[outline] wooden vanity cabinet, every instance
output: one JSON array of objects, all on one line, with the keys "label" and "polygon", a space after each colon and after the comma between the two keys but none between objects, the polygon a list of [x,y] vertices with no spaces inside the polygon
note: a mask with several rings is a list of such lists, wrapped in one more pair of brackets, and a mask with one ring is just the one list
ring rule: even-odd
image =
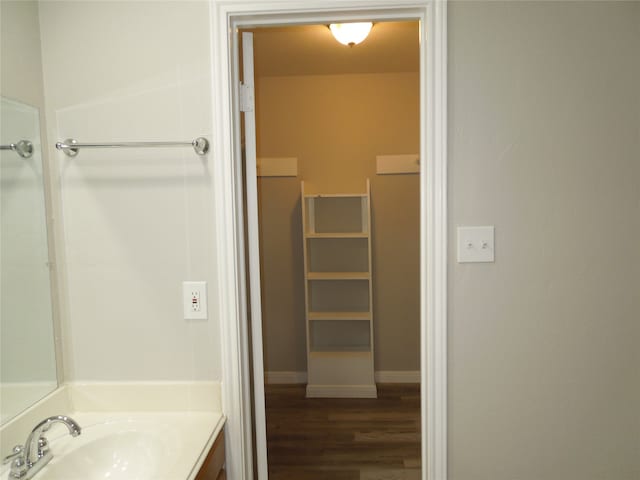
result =
[{"label": "wooden vanity cabinet", "polygon": [[215,441],[198,473],[195,480],[226,480],[226,476],[224,468],[225,458],[225,450],[224,431],[221,431]]}]

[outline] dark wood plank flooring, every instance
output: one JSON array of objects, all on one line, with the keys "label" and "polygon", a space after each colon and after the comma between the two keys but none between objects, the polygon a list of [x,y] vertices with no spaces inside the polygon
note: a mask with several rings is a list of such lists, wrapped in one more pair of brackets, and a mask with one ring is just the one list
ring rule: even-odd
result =
[{"label": "dark wood plank flooring", "polygon": [[378,384],[378,399],[305,399],[305,385],[265,385],[269,474],[270,480],[418,480],[420,476],[420,395],[419,384]]}]

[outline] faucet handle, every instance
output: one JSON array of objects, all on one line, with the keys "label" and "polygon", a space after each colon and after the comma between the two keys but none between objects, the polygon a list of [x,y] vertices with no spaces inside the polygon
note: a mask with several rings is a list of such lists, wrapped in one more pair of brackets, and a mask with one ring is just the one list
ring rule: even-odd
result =
[{"label": "faucet handle", "polygon": [[26,461],[24,457],[18,456],[13,459],[11,466],[10,472],[8,478],[20,479],[25,476],[30,468],[29,464]]},{"label": "faucet handle", "polygon": [[22,445],[17,445],[13,447],[12,452],[11,454],[2,459],[2,464],[6,464],[17,458],[22,456],[24,451],[24,446]]},{"label": "faucet handle", "polygon": [[1,463],[5,464],[11,462],[11,469],[8,478],[12,478],[19,479],[23,477],[29,469],[29,467],[25,459],[24,454],[25,447],[21,445],[17,445],[12,449],[12,453],[4,458]]},{"label": "faucet handle", "polygon": [[37,453],[38,457],[41,457],[45,455],[49,450],[49,445],[48,441],[44,436],[40,436],[38,440],[38,448]]}]

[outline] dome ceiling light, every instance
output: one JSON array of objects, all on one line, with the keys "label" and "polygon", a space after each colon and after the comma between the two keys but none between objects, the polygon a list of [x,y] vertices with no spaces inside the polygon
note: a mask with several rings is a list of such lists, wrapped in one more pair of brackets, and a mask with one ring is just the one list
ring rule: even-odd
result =
[{"label": "dome ceiling light", "polygon": [[329,27],[335,39],[343,45],[353,46],[358,44],[365,40],[371,30],[373,23],[371,22],[355,22],[357,23],[352,23],[330,24]]}]

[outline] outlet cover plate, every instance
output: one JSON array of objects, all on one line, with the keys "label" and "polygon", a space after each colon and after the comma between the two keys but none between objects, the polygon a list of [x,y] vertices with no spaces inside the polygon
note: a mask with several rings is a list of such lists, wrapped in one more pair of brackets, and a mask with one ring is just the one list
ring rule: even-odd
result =
[{"label": "outlet cover plate", "polygon": [[494,226],[462,226],[457,228],[457,259],[458,263],[494,262],[495,257]]},{"label": "outlet cover plate", "polygon": [[[207,299],[207,283],[204,281],[183,281],[183,304],[184,320],[205,320],[208,318]],[[194,308],[194,293],[197,298],[197,309]]]}]

